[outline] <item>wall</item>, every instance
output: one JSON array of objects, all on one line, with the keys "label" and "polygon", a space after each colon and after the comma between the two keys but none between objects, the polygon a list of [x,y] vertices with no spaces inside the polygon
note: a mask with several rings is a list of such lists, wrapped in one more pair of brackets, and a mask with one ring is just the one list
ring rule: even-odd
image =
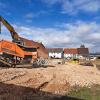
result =
[{"label": "wall", "polygon": [[50,57],[55,58],[62,58],[62,53],[53,53],[49,52],[49,57],[52,58]]}]

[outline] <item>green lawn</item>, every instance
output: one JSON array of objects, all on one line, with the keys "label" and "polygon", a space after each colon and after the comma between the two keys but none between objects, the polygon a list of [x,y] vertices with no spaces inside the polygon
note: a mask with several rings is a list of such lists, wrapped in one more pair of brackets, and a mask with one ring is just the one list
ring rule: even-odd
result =
[{"label": "green lawn", "polygon": [[78,99],[91,100],[100,100],[100,85],[95,85],[90,88],[84,87],[80,87],[76,86],[71,89],[71,91],[66,95],[73,97],[80,98]]}]

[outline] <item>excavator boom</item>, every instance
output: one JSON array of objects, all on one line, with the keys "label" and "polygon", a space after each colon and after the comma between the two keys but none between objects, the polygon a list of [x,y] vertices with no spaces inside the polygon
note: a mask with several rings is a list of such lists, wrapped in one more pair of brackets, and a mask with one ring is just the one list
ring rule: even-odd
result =
[{"label": "excavator boom", "polygon": [[[14,40],[18,40],[19,38],[18,34],[16,33],[14,29],[4,18],[0,16],[0,22],[4,23],[2,24],[6,26],[6,28],[10,31],[11,35]],[[0,26],[0,33],[1,31],[1,24]]]}]

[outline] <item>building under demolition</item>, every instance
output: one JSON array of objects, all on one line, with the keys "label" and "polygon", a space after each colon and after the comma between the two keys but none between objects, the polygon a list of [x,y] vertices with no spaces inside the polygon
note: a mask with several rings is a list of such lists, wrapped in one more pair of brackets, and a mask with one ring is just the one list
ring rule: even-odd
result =
[{"label": "building under demolition", "polygon": [[36,42],[32,40],[24,39],[26,38],[21,38],[21,39],[23,42],[23,46],[26,52],[27,51],[37,51],[38,55],[38,58],[43,57],[44,58],[48,58],[48,52],[44,45],[42,43]]}]

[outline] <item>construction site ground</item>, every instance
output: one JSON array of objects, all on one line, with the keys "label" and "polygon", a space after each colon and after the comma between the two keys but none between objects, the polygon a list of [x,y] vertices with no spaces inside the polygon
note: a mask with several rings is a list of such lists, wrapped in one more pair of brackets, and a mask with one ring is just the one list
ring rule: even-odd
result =
[{"label": "construction site ground", "polygon": [[[70,88],[77,85],[82,87],[85,86],[90,87],[95,84],[99,84],[100,86],[100,72],[97,68],[90,66],[84,66],[76,64],[63,64],[65,65],[57,64],[59,65],[46,66],[48,67],[33,68],[29,67],[25,68],[19,68],[21,67],[16,68],[12,68],[0,67],[0,100],[52,100],[51,98],[54,96],[55,98],[52,99],[55,100],[61,100],[55,97],[56,96],[60,98],[60,97],[67,94],[70,90]],[[70,100],[78,100],[74,98]],[[71,97],[66,97],[69,98]]]}]

